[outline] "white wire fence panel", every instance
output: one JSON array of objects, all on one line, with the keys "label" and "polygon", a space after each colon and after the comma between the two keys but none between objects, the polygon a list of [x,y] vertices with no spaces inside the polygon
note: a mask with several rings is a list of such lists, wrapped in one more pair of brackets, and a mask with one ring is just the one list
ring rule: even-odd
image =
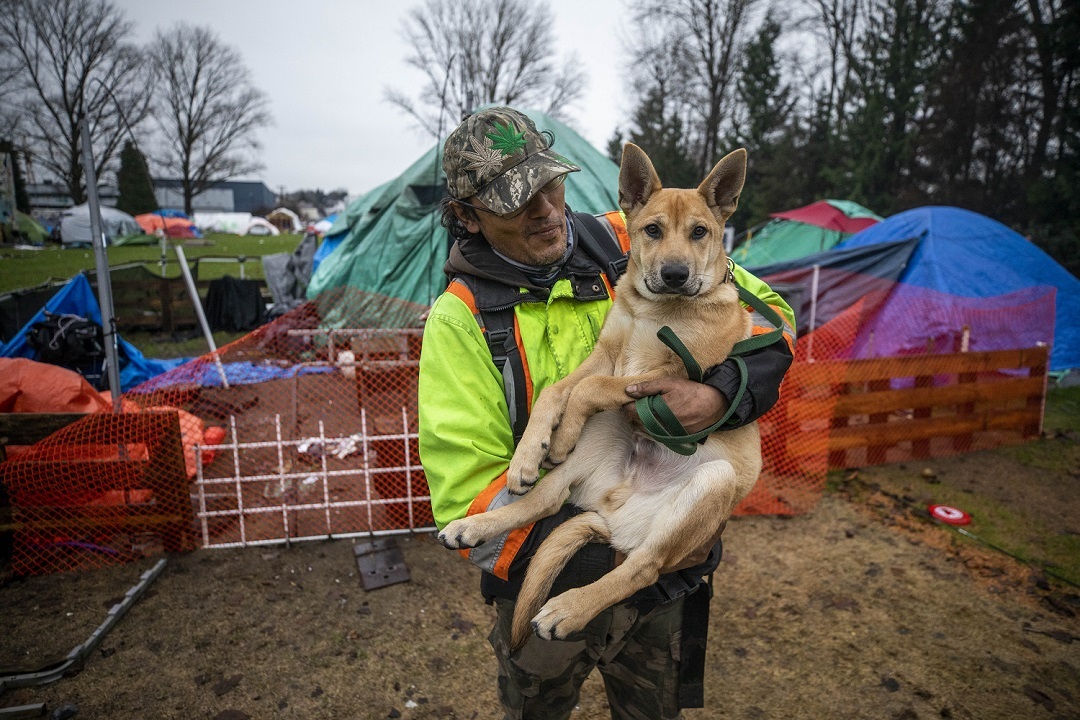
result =
[{"label": "white wire fence panel", "polygon": [[[196,454],[196,476],[191,497],[204,549],[274,544],[331,537],[375,536],[435,530],[427,488],[417,454],[415,424],[406,407],[401,408],[400,433],[372,433],[366,410],[360,409],[360,433],[329,436],[320,420],[317,435],[287,439],[282,432],[282,416],[274,415],[274,439],[267,441],[243,442],[234,417],[230,419],[228,443],[202,447]],[[217,461],[204,465],[204,451],[214,451]]]}]

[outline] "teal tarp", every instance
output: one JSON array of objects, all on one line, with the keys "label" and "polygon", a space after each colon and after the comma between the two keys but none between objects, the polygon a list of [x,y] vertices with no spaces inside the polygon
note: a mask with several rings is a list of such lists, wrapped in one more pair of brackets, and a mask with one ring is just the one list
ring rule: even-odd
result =
[{"label": "teal tarp", "polygon": [[[308,297],[312,299],[328,290],[344,286],[428,306],[447,286],[443,268],[449,249],[449,236],[441,224],[440,201],[446,193],[445,177],[441,169],[442,140],[400,175],[358,198],[336,220],[326,237],[342,237],[337,249],[319,263],[308,287]],[[555,150],[581,167],[583,171],[571,174],[566,183],[566,202],[572,209],[596,214],[617,209],[618,166],[567,126],[539,112],[526,111],[541,131],[548,130],[555,135]]]}]

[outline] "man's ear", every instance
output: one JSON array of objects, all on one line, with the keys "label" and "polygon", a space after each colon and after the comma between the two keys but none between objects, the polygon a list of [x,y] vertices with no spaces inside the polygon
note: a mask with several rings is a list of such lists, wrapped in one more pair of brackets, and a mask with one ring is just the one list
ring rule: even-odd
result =
[{"label": "man's ear", "polygon": [[722,224],[734,213],[745,181],[747,151],[741,148],[730,153],[719,161],[709,175],[698,188],[698,192],[702,194],[717,220]]},{"label": "man's ear", "polygon": [[619,186],[619,204],[623,211],[628,214],[638,210],[646,204],[651,195],[663,187],[649,158],[642,149],[631,143],[627,143],[624,147],[620,169]]},{"label": "man's ear", "polygon": [[472,209],[455,202],[451,202],[451,210],[470,234],[479,234],[481,230],[476,212]]}]

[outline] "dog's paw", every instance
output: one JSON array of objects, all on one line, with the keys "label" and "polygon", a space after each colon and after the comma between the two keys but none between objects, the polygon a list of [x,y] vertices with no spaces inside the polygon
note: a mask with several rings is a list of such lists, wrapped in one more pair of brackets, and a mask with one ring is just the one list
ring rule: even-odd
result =
[{"label": "dog's paw", "polygon": [[545,459],[544,467],[550,469],[563,463],[574,450],[576,448],[576,444],[569,442],[561,442],[554,439]]},{"label": "dog's paw", "polygon": [[578,609],[580,603],[575,602],[570,591],[549,600],[534,617],[531,622],[534,631],[540,638],[550,640],[565,639],[572,633],[582,630],[591,618],[583,616]]},{"label": "dog's paw", "polygon": [[439,542],[445,547],[452,549],[467,549],[476,547],[484,543],[487,539],[477,527],[477,523],[471,521],[471,518],[463,518],[449,523],[438,535]]},{"label": "dog's paw", "polygon": [[507,474],[507,488],[510,493],[516,495],[525,495],[539,481],[538,464],[530,465],[526,459],[520,458],[519,454],[515,454]]}]

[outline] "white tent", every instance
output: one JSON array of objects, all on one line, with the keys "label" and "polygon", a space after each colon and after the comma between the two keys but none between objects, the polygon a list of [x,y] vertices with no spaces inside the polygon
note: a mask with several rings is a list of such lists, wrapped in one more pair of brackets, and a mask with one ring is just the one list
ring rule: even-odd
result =
[{"label": "white tent", "polygon": [[194,213],[193,221],[202,232],[212,232],[242,235],[279,235],[280,231],[265,219],[245,212],[221,212],[219,213]]},{"label": "white tent", "polygon": [[[60,224],[62,245],[80,244],[93,245],[93,237],[91,229],[89,204],[82,204],[71,208],[62,214]],[[142,234],[143,230],[133,217],[126,213],[117,209],[103,206],[101,210],[102,222],[102,231],[108,244],[116,239],[135,234]]]},{"label": "white tent", "polygon": [[267,214],[266,219],[281,231],[297,233],[304,228],[298,215],[288,208],[280,207]]}]

